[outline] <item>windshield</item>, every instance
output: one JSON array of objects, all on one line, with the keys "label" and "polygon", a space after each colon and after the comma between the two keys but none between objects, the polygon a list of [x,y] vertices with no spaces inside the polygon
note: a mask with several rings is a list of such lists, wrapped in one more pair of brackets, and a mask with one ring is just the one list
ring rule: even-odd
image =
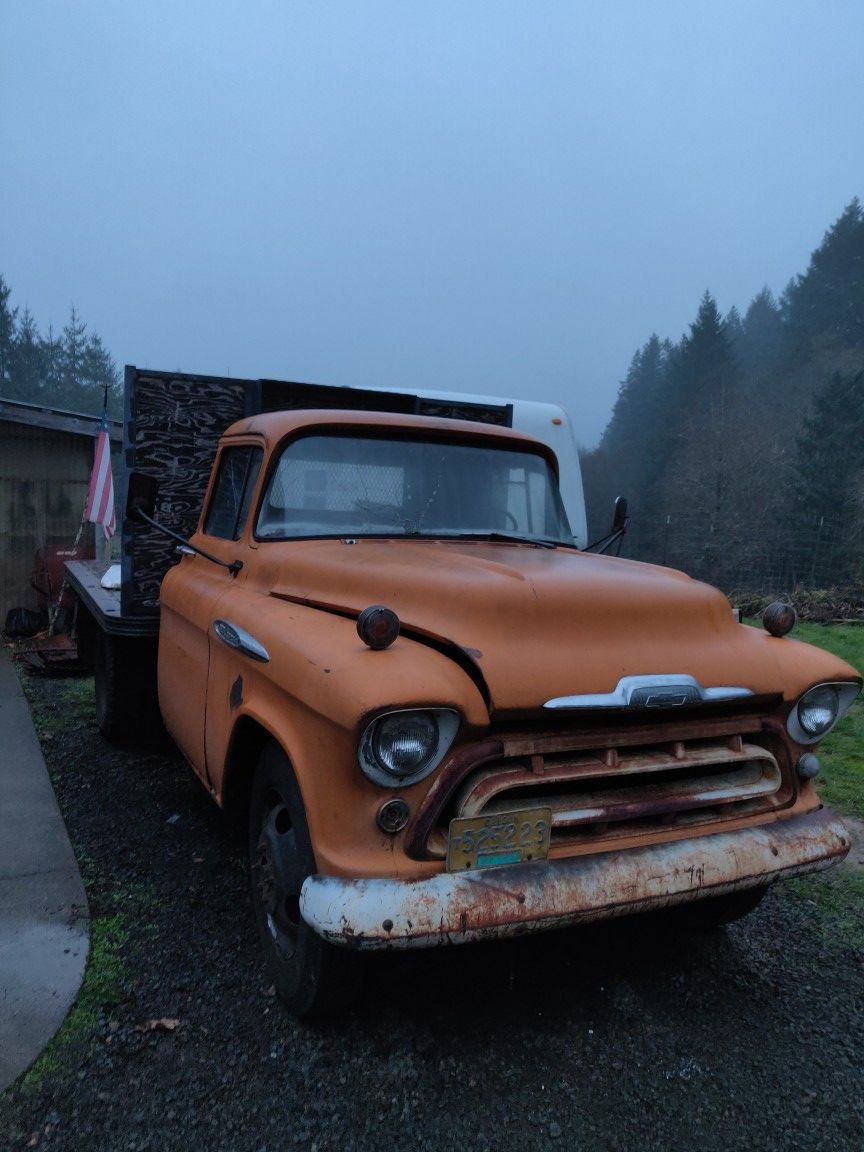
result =
[{"label": "windshield", "polygon": [[294,440],[285,447],[270,478],[258,516],[255,533],[258,539],[286,539],[323,536],[510,536],[572,545],[573,539],[553,473],[546,459],[537,452],[424,439],[394,439],[354,434],[346,435],[313,435]]}]

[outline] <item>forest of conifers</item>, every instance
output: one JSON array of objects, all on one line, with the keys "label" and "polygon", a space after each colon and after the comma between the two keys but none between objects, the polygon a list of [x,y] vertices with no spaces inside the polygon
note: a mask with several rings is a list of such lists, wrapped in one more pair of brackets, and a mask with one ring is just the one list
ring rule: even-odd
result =
[{"label": "forest of conifers", "polygon": [[764,288],[741,314],[735,307],[724,317],[707,291],[688,332],[677,344],[652,335],[635,354],[598,448],[582,453],[591,538],[608,530],[615,495],[627,496],[632,520],[621,554],[678,567],[734,593],[790,594],[794,589],[860,585],[864,575],[864,210],[855,198],[826,233],[804,273],[792,279],[778,300]]}]

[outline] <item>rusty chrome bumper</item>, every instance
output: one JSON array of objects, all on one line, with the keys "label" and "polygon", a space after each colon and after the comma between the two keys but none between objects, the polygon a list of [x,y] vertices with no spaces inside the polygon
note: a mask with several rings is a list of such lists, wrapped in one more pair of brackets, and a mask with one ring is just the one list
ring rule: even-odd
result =
[{"label": "rusty chrome bumper", "polygon": [[843,823],[829,811],[824,810],[765,826],[638,848],[587,856],[436,875],[420,881],[338,878],[313,875],[303,883],[300,906],[304,919],[320,935],[334,944],[361,949],[425,947],[521,934],[650,910],[772,882],[778,879],[824,868],[840,861],[850,849],[849,835]]}]

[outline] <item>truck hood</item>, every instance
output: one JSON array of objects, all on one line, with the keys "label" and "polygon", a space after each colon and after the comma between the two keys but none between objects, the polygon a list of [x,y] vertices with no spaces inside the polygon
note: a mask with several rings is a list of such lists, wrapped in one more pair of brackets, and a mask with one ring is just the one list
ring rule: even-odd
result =
[{"label": "truck hood", "polygon": [[[817,650],[737,624],[722,593],[679,572],[637,562],[560,549],[483,542],[361,539],[351,544],[336,540],[298,542],[284,547],[271,595],[355,617],[370,604],[382,604],[397,612],[405,635],[458,647],[476,665],[487,687],[491,711],[536,710],[555,697],[613,692],[622,676],[691,675],[704,687],[745,687],[757,695],[796,695],[818,679],[844,672],[845,666]],[[811,652],[829,670],[823,673],[808,660],[802,674],[789,676],[788,650]],[[386,652],[381,652],[381,675],[386,675]]]}]

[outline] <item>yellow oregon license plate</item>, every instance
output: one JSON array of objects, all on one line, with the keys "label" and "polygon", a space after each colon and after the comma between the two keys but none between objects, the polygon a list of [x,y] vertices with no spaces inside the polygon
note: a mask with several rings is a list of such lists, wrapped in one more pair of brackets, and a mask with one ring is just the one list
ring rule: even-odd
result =
[{"label": "yellow oregon license plate", "polygon": [[447,864],[448,872],[511,864],[536,859],[545,859],[548,855],[552,820],[551,808],[528,808],[482,816],[453,819],[450,824]]}]

